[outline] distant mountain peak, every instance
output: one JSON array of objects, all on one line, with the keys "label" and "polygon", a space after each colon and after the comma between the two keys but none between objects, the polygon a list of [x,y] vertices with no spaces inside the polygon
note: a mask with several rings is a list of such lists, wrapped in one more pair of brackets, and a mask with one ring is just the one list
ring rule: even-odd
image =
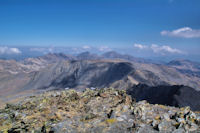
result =
[{"label": "distant mountain peak", "polygon": [[83,52],[79,54],[76,56],[78,60],[94,60],[101,59],[101,57],[99,55],[91,53],[87,51],[85,52]]},{"label": "distant mountain peak", "polygon": [[115,51],[110,51],[105,53],[104,52],[103,56],[109,58],[117,58],[122,56],[122,54],[118,53]]}]

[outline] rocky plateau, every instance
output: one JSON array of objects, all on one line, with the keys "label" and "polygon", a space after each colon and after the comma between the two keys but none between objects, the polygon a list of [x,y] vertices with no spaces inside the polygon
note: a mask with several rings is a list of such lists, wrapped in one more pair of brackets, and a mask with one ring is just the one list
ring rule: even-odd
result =
[{"label": "rocky plateau", "polygon": [[82,92],[79,92],[75,90],[55,91],[51,91],[41,94],[25,98],[21,101],[15,104],[7,104],[5,108],[0,110],[0,132],[5,133],[21,133],[25,132],[50,133],[81,133],[118,133],[156,133],[160,132],[163,133],[183,133],[187,132],[196,133],[200,132],[200,116],[199,112],[194,112],[190,110],[190,107],[178,108],[156,104],[150,104],[145,101],[136,102],[131,96],[127,95],[125,90],[121,90],[109,88],[95,90],[87,89]]}]

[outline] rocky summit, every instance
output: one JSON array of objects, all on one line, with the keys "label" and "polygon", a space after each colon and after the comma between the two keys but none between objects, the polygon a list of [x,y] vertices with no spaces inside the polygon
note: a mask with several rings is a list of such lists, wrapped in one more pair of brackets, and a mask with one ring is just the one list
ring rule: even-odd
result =
[{"label": "rocky summit", "polygon": [[125,90],[118,90],[110,88],[105,89],[93,90],[87,89],[81,93],[74,90],[56,91],[50,91],[37,95],[28,97],[21,101],[15,104],[7,104],[5,108],[0,110],[0,132],[6,133],[13,132],[18,133],[28,132],[59,133],[63,132],[68,133],[99,133],[103,132],[118,133],[127,133],[131,132],[146,133],[152,133],[156,132],[169,133],[200,132],[200,113],[191,111],[189,107],[178,108],[156,104],[150,104],[145,101],[136,102],[128,95],[127,95]]}]

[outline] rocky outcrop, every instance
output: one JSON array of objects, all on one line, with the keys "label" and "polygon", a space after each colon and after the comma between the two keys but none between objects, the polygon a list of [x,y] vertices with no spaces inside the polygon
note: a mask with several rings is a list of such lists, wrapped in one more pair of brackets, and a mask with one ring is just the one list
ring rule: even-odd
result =
[{"label": "rocky outcrop", "polygon": [[43,94],[27,98],[17,104],[8,104],[4,109],[0,110],[0,132],[48,132],[64,132],[68,133],[89,132],[101,133],[102,132],[119,133],[123,132],[127,133],[136,132],[140,133],[163,132],[187,132],[185,131],[194,132],[200,132],[200,115],[191,111],[189,107],[182,108],[178,108],[160,105],[153,105],[143,101],[137,103],[131,100],[133,99],[123,90],[107,89],[93,90],[87,89],[83,92],[78,92],[74,90],[56,91],[47,92]]}]

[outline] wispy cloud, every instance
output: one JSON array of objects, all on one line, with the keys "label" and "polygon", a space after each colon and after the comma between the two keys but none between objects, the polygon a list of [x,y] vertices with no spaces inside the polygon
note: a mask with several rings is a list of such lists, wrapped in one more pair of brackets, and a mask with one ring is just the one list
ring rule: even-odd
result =
[{"label": "wispy cloud", "polygon": [[86,49],[91,49],[91,47],[87,45],[85,45],[81,48]]},{"label": "wispy cloud", "polygon": [[39,47],[41,48],[30,48],[30,51],[35,52],[40,52],[45,54],[47,53],[51,53],[55,50],[51,47],[49,48],[45,48],[41,47],[43,48]]},{"label": "wispy cloud", "polygon": [[200,38],[200,29],[193,29],[189,27],[182,27],[184,28],[180,28],[172,31],[167,31],[165,30],[161,32],[161,35],[166,36],[178,37],[189,38]]},{"label": "wispy cloud", "polygon": [[0,54],[21,54],[22,52],[17,48],[11,48],[4,46],[6,47],[0,47]]},{"label": "wispy cloud", "polygon": [[47,51],[46,50],[46,48],[30,48],[30,51],[41,52]]},{"label": "wispy cloud", "polygon": [[111,51],[112,49],[107,46],[100,46],[98,50],[102,52]]},{"label": "wispy cloud", "polygon": [[134,47],[136,48],[143,49],[147,49],[148,47],[148,46],[140,44],[136,44],[135,42]]},{"label": "wispy cloud", "polygon": [[180,50],[175,48],[171,48],[170,46],[164,45],[160,46],[155,44],[153,44],[152,43],[151,48],[155,54],[156,53],[163,54],[164,55],[168,53],[177,54],[184,54],[184,52]]}]

